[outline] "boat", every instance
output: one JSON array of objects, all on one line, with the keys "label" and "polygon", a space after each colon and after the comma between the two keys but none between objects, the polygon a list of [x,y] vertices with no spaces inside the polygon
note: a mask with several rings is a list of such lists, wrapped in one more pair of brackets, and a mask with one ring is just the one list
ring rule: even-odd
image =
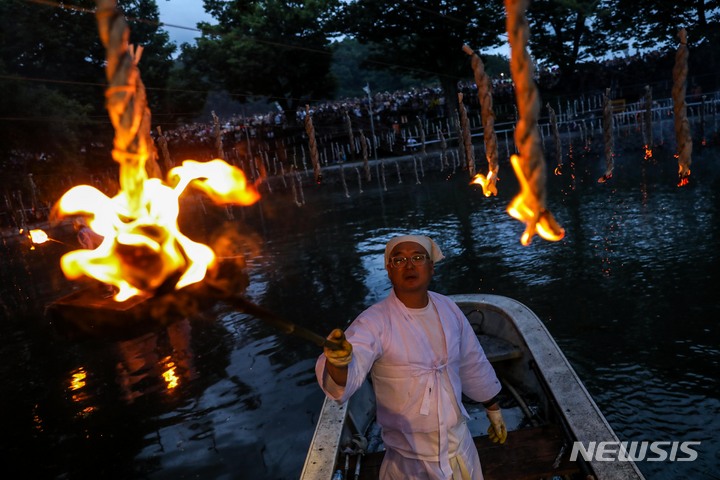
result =
[{"label": "boat", "polygon": [[[534,479],[632,480],[644,478],[631,457],[611,459],[613,448],[597,449],[601,441],[617,450],[622,448],[617,436],[539,317],[525,305],[509,297],[490,294],[459,294],[449,296],[466,315],[502,385],[500,403],[509,436],[504,444],[492,444],[486,433],[489,424],[483,406],[463,396],[463,403],[471,417],[468,424],[479,454],[485,480]],[[321,410],[301,474],[300,480],[377,479],[384,452],[379,427],[374,421],[374,396],[370,382],[366,380],[362,387],[346,402],[341,403],[326,397]]]}]

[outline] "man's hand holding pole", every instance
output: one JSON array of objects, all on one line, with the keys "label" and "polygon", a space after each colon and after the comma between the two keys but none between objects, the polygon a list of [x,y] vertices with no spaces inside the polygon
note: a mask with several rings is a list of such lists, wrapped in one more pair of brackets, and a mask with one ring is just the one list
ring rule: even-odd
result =
[{"label": "man's hand holding pole", "polygon": [[333,344],[340,345],[340,348],[331,348],[328,346],[324,346],[324,353],[326,357],[326,365],[329,374],[335,383],[341,386],[346,386],[348,366],[352,359],[352,346],[347,340],[342,329],[334,329],[326,339]]}]

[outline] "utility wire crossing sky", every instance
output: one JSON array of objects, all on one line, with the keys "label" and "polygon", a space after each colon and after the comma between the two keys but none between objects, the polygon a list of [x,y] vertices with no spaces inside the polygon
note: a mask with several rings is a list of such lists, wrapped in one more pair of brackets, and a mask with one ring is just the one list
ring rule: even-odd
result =
[{"label": "utility wire crossing sky", "polygon": [[[163,27],[169,34],[170,40],[179,46],[183,43],[195,44],[195,37],[200,37],[200,31],[190,30],[196,27],[198,22],[205,21],[211,23],[216,23],[214,19],[204,11],[203,0],[156,0],[158,6],[160,17],[160,21],[165,24]],[[174,25],[178,27],[170,26]]]}]

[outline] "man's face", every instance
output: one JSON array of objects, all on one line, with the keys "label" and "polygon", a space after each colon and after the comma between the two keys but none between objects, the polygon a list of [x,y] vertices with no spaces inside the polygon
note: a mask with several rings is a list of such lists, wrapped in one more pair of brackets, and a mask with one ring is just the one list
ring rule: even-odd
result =
[{"label": "man's face", "polygon": [[[388,276],[396,291],[401,293],[405,292],[409,293],[427,290],[434,272],[434,265],[424,247],[414,242],[402,242],[395,246],[390,253],[390,262],[386,267]],[[427,257],[423,265],[414,265],[410,258],[417,255],[423,255]],[[398,267],[393,266],[393,259],[403,257],[407,259],[404,264]]]}]

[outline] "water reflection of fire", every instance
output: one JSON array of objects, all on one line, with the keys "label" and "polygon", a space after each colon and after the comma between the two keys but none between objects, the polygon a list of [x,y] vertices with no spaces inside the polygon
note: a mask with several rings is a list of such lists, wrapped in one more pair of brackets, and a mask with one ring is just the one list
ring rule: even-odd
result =
[{"label": "water reflection of fire", "polygon": [[96,407],[92,405],[88,405],[90,399],[90,395],[87,390],[87,385],[88,375],[87,370],[83,367],[79,367],[70,372],[70,377],[68,389],[71,393],[70,397],[73,402],[84,405],[82,409],[77,412],[77,417],[84,417],[93,413],[96,409]]},{"label": "water reflection of fire", "polygon": [[[177,389],[195,379],[197,375],[191,343],[191,323],[187,318],[170,324],[163,330],[147,332],[137,337],[112,342],[104,349],[115,363],[115,382],[120,389],[121,398],[129,404],[146,395],[174,396]],[[91,369],[85,366],[78,366],[69,372],[66,386],[67,396],[77,407],[76,416],[84,417],[97,412],[101,394],[109,387],[98,369]]]},{"label": "water reflection of fire", "polygon": [[123,398],[129,403],[146,394],[159,393],[169,395],[185,381],[190,381],[197,376],[191,344],[191,326],[188,318],[169,324],[164,332],[150,332],[135,338],[116,342],[119,358],[116,368],[117,381],[122,390]]}]

